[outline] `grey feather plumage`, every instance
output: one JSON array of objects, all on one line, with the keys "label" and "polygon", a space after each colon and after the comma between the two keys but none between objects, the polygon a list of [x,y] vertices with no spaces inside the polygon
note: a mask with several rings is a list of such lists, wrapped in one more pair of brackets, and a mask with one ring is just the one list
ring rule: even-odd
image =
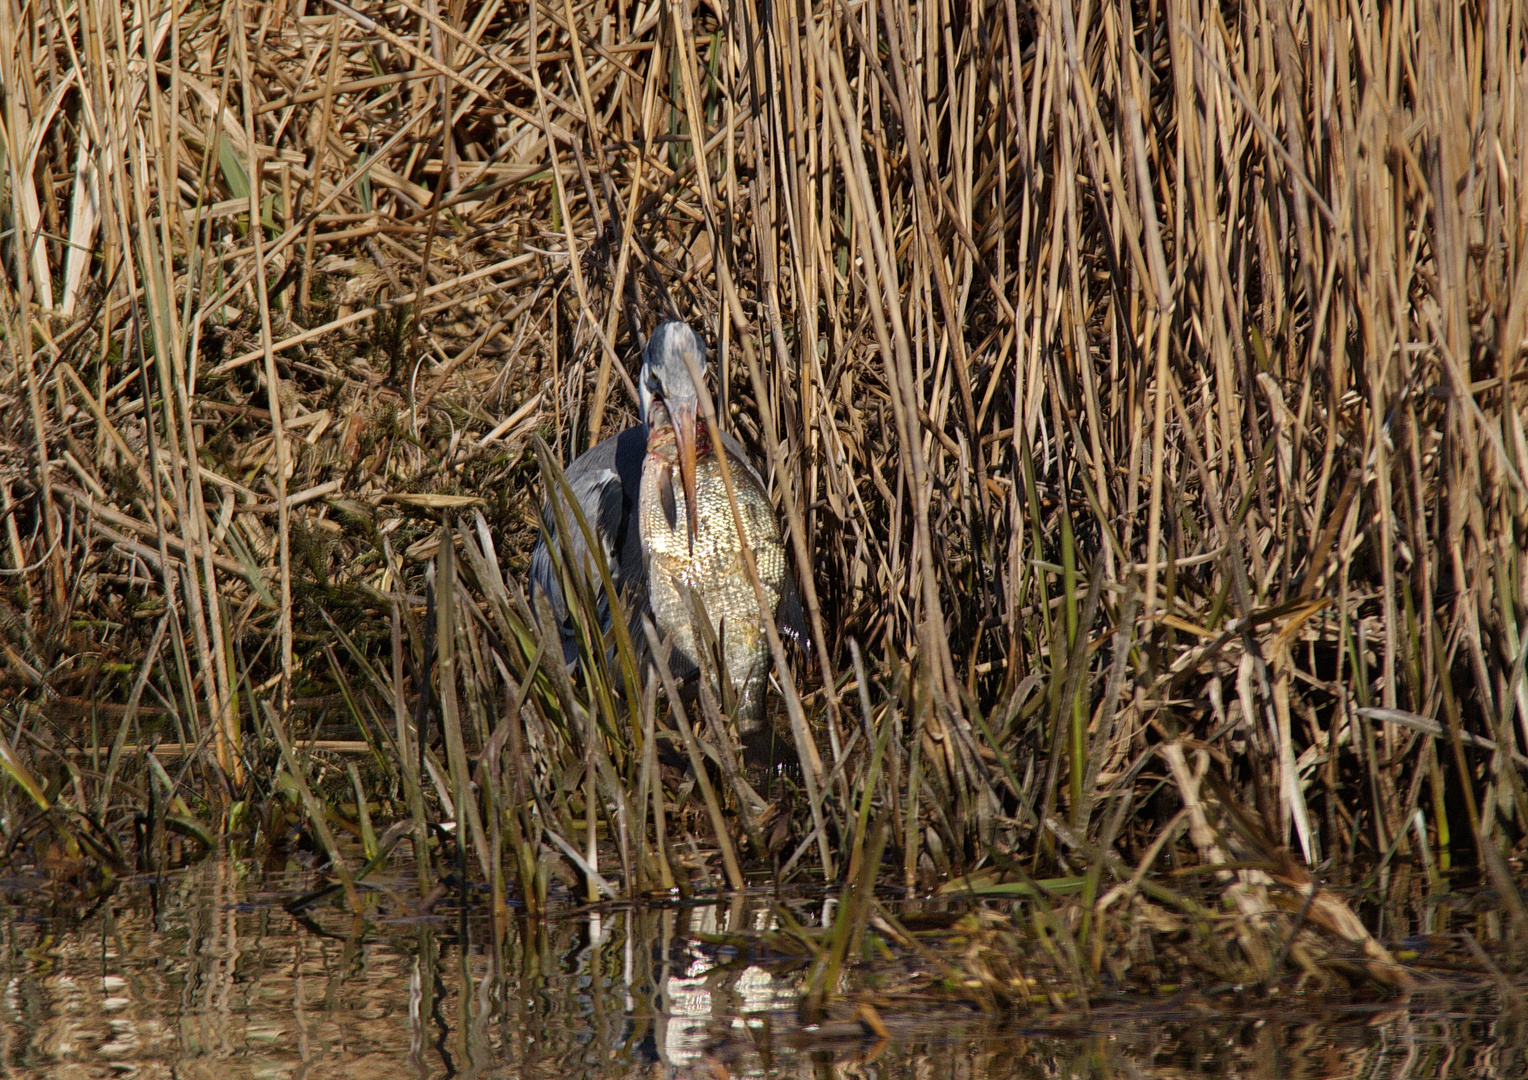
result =
[{"label": "grey feather plumage", "polygon": [[[645,600],[646,571],[636,510],[647,443],[647,425],[638,425],[602,440],[567,467],[565,477],[603,551],[614,583],[629,612],[640,612]],[[544,596],[556,621],[566,665],[572,666],[578,655],[577,635],[547,543],[557,544],[556,517],[549,502],[543,506],[543,532],[533,552],[530,569],[532,611],[538,610],[538,596]],[[566,550],[582,569],[584,579],[598,586],[601,578],[570,508],[562,506],[562,517],[571,532]],[[596,597],[602,634],[610,628],[609,603],[600,585]]]}]

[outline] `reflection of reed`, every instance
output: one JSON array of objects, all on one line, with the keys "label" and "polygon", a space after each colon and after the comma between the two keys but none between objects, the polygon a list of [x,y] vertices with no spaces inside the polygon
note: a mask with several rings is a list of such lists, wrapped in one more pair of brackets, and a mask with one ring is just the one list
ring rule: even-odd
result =
[{"label": "reflection of reed", "polygon": [[[896,997],[901,963],[874,965],[842,986],[848,1001],[880,1002],[872,1011],[890,1038],[879,1041],[846,1004],[821,1024],[803,1025],[795,1008],[805,971],[766,945],[783,924],[774,901],[596,913],[550,921],[516,920],[497,957],[486,947],[491,920],[471,919],[467,948],[451,934],[454,917],[414,926],[382,895],[361,938],[354,923],[336,911],[307,926],[282,914],[279,901],[300,879],[256,880],[231,860],[214,859],[160,881],[157,903],[144,882],[119,895],[106,935],[94,920],[73,924],[26,918],[7,923],[11,991],[0,1003],[12,1074],[21,1077],[162,1071],[181,1076],[282,1075],[413,1077],[474,1068],[484,1076],[653,1075],[816,1076],[825,1061],[847,1071],[869,1058],[887,1080],[933,1075],[1052,1078],[1086,1054],[1102,1075],[1262,1076],[1275,1060],[1281,1076],[1369,1076],[1387,1080],[1431,1075],[1428,1063],[1446,1055],[1486,1080],[1519,1075],[1523,1054],[1491,991],[1476,983],[1450,983],[1447,1011],[1429,1005],[1309,1015],[1301,999],[1230,1002],[1186,993],[1137,1003],[1098,1003],[1084,1029],[1065,1015],[1026,1014],[1021,1027],[966,1010],[932,1008],[926,996]],[[819,905],[788,904],[801,926],[821,930]]]}]

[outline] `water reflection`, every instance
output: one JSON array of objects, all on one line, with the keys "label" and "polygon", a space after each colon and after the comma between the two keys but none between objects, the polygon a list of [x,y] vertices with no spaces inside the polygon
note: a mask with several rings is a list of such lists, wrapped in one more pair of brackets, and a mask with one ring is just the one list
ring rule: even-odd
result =
[{"label": "water reflection", "polygon": [[[827,1033],[803,1029],[795,1016],[801,961],[739,944],[736,931],[768,929],[778,910],[764,898],[682,907],[603,910],[513,928],[497,947],[487,922],[446,916],[417,919],[385,891],[369,895],[375,907],[360,923],[330,910],[302,923],[280,908],[299,883],[258,879],[246,865],[215,859],[157,883],[134,882],[81,921],[22,903],[7,908],[0,1018],[0,1052],[7,1074],[19,1077],[403,1077],[458,1076],[547,1078],[779,1076],[904,1078],[1132,1077],[1503,1077],[1528,1076],[1522,1024],[1500,1014],[1492,986],[1408,1005],[1318,1021],[1215,1014],[1172,1004],[1107,1008],[1058,1029],[1051,1020],[992,1022],[958,1010],[884,1015],[893,1037],[884,1043],[861,1036],[852,1024]],[[792,903],[790,916],[807,925],[824,917],[821,903]],[[391,895],[411,894],[401,878]]]}]

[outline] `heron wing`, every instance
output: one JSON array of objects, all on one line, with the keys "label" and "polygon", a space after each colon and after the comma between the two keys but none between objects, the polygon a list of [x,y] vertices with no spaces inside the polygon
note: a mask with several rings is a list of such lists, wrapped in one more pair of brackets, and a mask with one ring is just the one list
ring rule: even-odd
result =
[{"label": "heron wing", "polygon": [[724,430],[720,432],[722,443],[728,455],[729,461],[735,466],[741,466],[758,486],[762,490],[767,492],[768,488],[744,447],[730,432]]},{"label": "heron wing", "polygon": [[[646,444],[646,429],[638,426],[603,440],[578,458],[564,470],[568,486],[605,557],[616,589],[630,596],[643,571],[635,512],[640,486],[640,472]],[[543,531],[532,556],[530,570],[533,610],[537,591],[544,594],[557,622],[566,662],[571,665],[578,657],[576,629],[549,548],[559,543],[555,515],[549,499],[542,507]],[[594,593],[602,634],[610,627],[609,603],[583,533],[566,503],[561,512],[570,536],[560,550],[584,575]]]}]

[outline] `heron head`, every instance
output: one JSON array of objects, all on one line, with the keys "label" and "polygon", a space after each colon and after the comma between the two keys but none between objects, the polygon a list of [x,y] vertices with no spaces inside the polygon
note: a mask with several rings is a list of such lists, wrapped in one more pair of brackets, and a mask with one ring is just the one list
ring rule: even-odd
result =
[{"label": "heron head", "polygon": [[652,430],[668,425],[673,427],[680,474],[685,496],[688,536],[692,550],[697,531],[696,488],[698,391],[692,372],[703,378],[706,364],[705,344],[697,332],[685,322],[669,321],[659,325],[650,337],[644,350],[639,389],[642,421]]}]

